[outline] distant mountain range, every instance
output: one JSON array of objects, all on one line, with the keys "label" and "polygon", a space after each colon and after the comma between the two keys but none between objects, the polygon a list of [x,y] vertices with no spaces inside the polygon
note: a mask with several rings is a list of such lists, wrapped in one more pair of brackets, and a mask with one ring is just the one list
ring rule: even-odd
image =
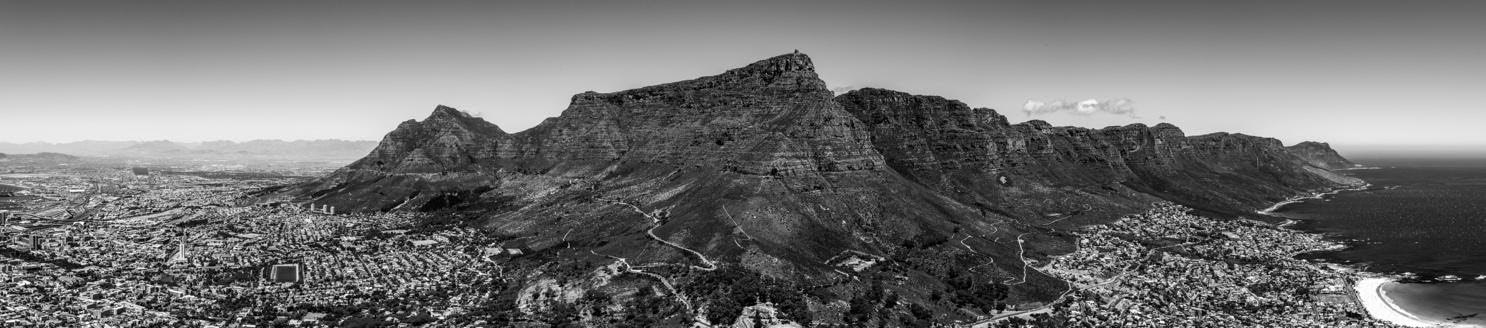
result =
[{"label": "distant mountain range", "polygon": [[[462,215],[528,249],[529,268],[514,260],[506,273],[518,278],[514,302],[527,302],[529,289],[581,296],[587,290],[634,294],[634,287],[604,287],[586,283],[593,263],[623,262],[674,279],[688,308],[707,309],[711,322],[733,322],[740,304],[773,301],[791,321],[810,321],[811,313],[876,308],[884,319],[926,316],[939,321],[985,314],[993,304],[1034,304],[1055,299],[1067,286],[1055,278],[1027,270],[1028,263],[1075,249],[1067,229],[1111,221],[1164,200],[1227,216],[1252,215],[1255,210],[1297,194],[1363,183],[1328,170],[1348,163],[1323,143],[1288,149],[1276,139],[1229,133],[1188,136],[1173,124],[1115,126],[1098,129],[1053,126],[1040,120],[1011,124],[1003,114],[945,98],[868,88],[835,95],[817,75],[811,57],[795,53],[765,59],[718,75],[612,93],[587,92],[573,96],[567,110],[529,130],[512,133],[453,108],[438,106],[424,121],[404,121],[363,158],[322,179],[281,191],[283,195],[351,211],[445,211]],[[896,301],[881,303],[883,285]],[[785,294],[763,293],[780,283]],[[532,288],[544,278],[562,282]]]},{"label": "distant mountain range", "polygon": [[67,162],[75,162],[80,159],[75,156],[59,153],[43,152],[42,153],[26,154],[10,154],[0,153],[0,162],[52,162],[56,163]]},{"label": "distant mountain range", "polygon": [[377,144],[371,141],[311,140],[284,141],[280,140],[254,140],[245,142],[223,141],[197,142],[188,143],[168,141],[85,141],[65,143],[34,142],[30,143],[10,143],[0,142],[0,153],[19,154],[51,152],[82,156],[140,158],[187,159],[221,159],[298,160],[321,161],[350,161],[365,156]]}]

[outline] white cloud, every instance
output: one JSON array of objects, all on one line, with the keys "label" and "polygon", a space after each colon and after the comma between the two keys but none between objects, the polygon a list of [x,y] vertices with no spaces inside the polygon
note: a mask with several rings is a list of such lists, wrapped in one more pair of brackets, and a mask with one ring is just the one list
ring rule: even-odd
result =
[{"label": "white cloud", "polygon": [[1048,102],[1033,100],[1029,100],[1023,105],[1024,112],[1028,115],[1039,115],[1067,111],[1082,115],[1089,115],[1100,113],[1134,116],[1133,100],[1120,98],[1104,100],[1091,99],[1075,102],[1060,100]]}]

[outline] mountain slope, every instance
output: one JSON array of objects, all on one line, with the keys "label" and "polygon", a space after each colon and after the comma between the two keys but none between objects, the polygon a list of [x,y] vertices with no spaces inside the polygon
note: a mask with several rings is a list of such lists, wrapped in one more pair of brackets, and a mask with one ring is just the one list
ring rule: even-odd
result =
[{"label": "mountain slope", "polygon": [[876,147],[886,155],[889,166],[903,175],[957,197],[969,204],[1014,204],[1019,201],[1057,199],[1064,207],[1030,206],[997,206],[1001,210],[1015,212],[1019,218],[1039,215],[1032,210],[1052,210],[1063,214],[1085,205],[1124,214],[1155,196],[1215,212],[1241,213],[1299,191],[1327,186],[1330,181],[1302,169],[1303,162],[1287,152],[1278,140],[1237,134],[1219,133],[1188,137],[1177,127],[1165,123],[1150,127],[1140,124],[1099,129],[1053,127],[1040,120],[1011,125],[1006,118],[987,108],[972,109],[958,101],[878,89],[861,89],[836,98],[873,130]]},{"label": "mountain slope", "polygon": [[1292,146],[1286,147],[1290,152],[1310,164],[1323,169],[1332,170],[1352,168],[1358,165],[1343,157],[1334,150],[1326,143],[1310,141],[1305,141]]},{"label": "mountain slope", "polygon": [[[715,310],[705,315],[727,322],[731,305],[700,300],[737,294],[715,285],[719,275],[762,276],[795,292],[776,300],[794,320],[845,323],[849,316],[823,309],[867,296],[885,280],[899,283],[888,289],[903,301],[952,318],[987,311],[989,306],[1052,300],[1065,287],[1061,281],[1027,269],[1027,261],[1072,250],[1066,228],[1109,220],[1145,209],[1152,202],[1165,199],[1218,213],[1242,214],[1299,192],[1339,186],[1272,139],[1225,133],[1189,137],[1170,124],[1098,128],[1054,127],[1040,121],[1012,124],[997,112],[942,98],[868,88],[833,97],[806,54],[792,53],[763,60],[718,75],[619,92],[576,94],[564,113],[524,132],[508,133],[483,120],[440,105],[426,120],[404,122],[366,157],[325,178],[285,191],[303,201],[357,211],[401,210],[446,211],[472,216],[484,227],[536,251],[536,263],[601,263],[618,258],[676,280],[681,289]],[[531,269],[529,278],[554,275],[550,269]],[[870,263],[862,271],[841,263]],[[702,270],[715,262],[722,269]]]}]

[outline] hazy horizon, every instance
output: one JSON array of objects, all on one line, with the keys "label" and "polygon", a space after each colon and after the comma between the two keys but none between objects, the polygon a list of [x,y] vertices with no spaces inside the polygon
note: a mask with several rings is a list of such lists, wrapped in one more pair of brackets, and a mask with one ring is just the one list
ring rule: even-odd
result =
[{"label": "hazy horizon", "polygon": [[[378,140],[401,121],[425,118],[438,103],[475,113],[509,131],[521,131],[561,112],[572,95],[586,91],[610,92],[710,75],[796,49],[813,56],[821,77],[833,88],[879,87],[960,100],[974,107],[992,107],[1017,122],[1033,119],[1083,127],[1170,122],[1192,135],[1226,131],[1277,138],[1289,144],[1313,139],[1344,147],[1432,145],[1471,149],[1486,141],[1486,112],[1468,100],[1486,86],[1486,65],[1472,65],[1486,50],[1486,25],[1472,14],[1486,11],[1486,2],[1307,1],[1302,3],[1011,1],[910,3],[887,2],[731,3],[654,1],[637,3],[563,1],[534,4],[475,2],[359,2],[352,4],[288,1],[222,2],[172,1],[0,1],[0,68],[8,73],[0,82],[1,142],[108,140]],[[1026,102],[1082,101],[1086,99],[1132,99],[1134,115],[1066,112],[1027,116]]]},{"label": "hazy horizon", "polygon": [[379,140],[375,139],[347,139],[330,138],[326,139],[258,139],[236,140],[227,140],[223,139],[213,140],[185,141],[166,139],[136,140],[117,139],[109,140],[98,140],[94,139],[56,142],[50,141],[36,141],[22,142],[0,141],[0,143],[17,144],[57,144],[80,143],[96,142],[119,143],[127,143],[170,142],[186,144],[198,144],[218,142],[224,142],[243,143],[265,141],[292,142],[309,142],[332,141],[357,142],[375,142]]}]

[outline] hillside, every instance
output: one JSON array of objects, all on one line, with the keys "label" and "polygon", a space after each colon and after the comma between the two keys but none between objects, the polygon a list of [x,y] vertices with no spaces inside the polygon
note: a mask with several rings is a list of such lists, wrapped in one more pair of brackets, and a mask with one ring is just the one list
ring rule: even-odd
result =
[{"label": "hillside", "polygon": [[1343,157],[1331,148],[1329,144],[1320,142],[1306,141],[1287,147],[1289,151],[1314,166],[1325,169],[1332,170],[1354,168],[1358,165]]}]

